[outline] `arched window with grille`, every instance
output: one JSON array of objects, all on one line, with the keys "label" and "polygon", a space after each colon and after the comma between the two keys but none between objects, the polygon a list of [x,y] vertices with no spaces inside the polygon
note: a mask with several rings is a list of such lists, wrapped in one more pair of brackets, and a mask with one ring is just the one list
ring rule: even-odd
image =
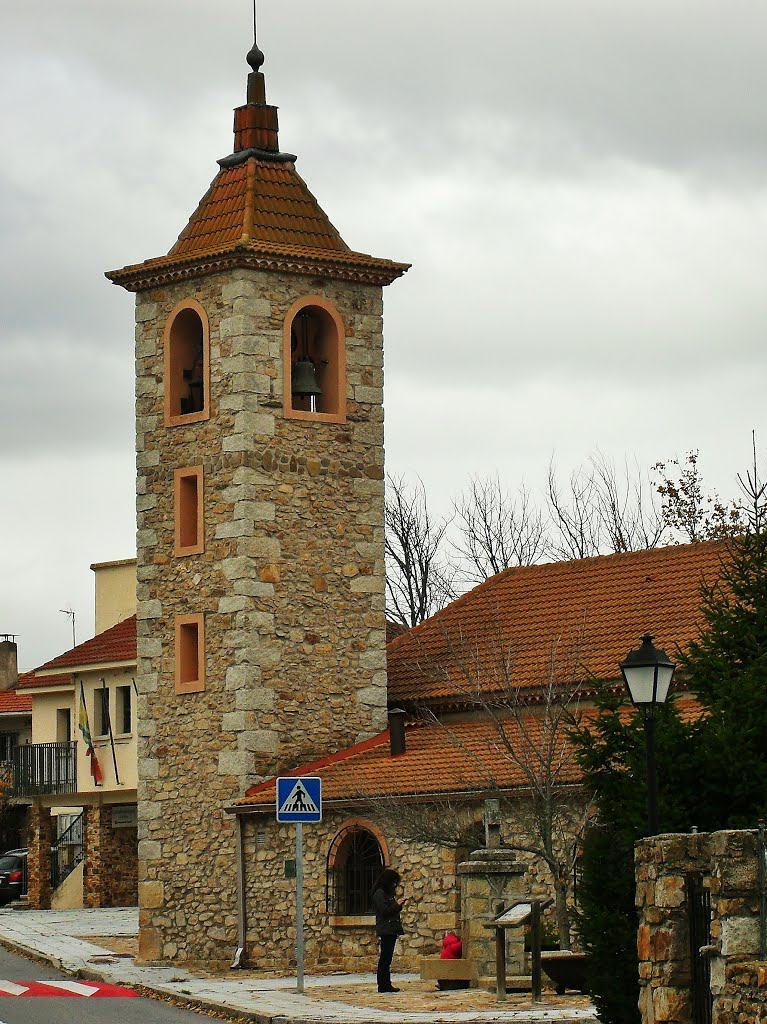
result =
[{"label": "arched window with grille", "polygon": [[369,821],[356,820],[346,824],[336,835],[329,848],[327,860],[327,882],[326,901],[328,913],[338,916],[364,916],[372,914],[372,887],[381,870],[388,861],[388,849],[384,838]]}]

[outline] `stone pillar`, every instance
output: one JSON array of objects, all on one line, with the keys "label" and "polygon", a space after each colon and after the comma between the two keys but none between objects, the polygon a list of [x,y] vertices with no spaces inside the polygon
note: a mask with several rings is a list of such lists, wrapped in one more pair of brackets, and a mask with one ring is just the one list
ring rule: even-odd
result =
[{"label": "stone pillar", "polygon": [[135,906],[138,901],[137,862],[137,832],[135,827],[114,828],[112,821],[112,806],[94,805],[86,809],[84,836],[84,853],[85,865],[83,898],[85,907],[104,907]]},{"label": "stone pillar", "polygon": [[34,909],[50,909],[51,903],[51,848],[53,836],[53,826],[50,808],[33,804],[30,813],[30,841],[28,853],[28,899],[30,907]]},{"label": "stone pillar", "polygon": [[[522,880],[525,870],[517,861],[513,851],[499,846],[489,846],[471,853],[469,860],[458,865],[461,899],[461,926],[465,957],[476,963],[478,977],[495,979],[495,930],[486,925],[512,903],[528,898],[528,894],[523,891]],[[509,976],[525,974],[524,945],[524,929],[505,929],[507,948],[507,972]]]}]

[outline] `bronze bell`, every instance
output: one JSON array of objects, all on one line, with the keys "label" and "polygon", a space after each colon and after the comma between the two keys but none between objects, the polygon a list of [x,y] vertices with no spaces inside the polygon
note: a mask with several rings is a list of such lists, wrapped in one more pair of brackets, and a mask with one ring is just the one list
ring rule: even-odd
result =
[{"label": "bronze bell", "polygon": [[322,390],[317,381],[315,364],[307,356],[303,356],[296,361],[292,368],[291,393],[296,396],[303,397],[315,397],[322,395]]}]

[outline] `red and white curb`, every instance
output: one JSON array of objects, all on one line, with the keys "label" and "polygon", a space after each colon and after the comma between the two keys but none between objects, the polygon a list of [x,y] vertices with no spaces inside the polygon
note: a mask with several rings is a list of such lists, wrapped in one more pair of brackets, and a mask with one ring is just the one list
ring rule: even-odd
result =
[{"label": "red and white curb", "polygon": [[61,981],[54,980],[42,982],[36,981],[18,981],[0,980],[0,997],[84,997],[107,998],[124,998],[137,997],[137,993],[129,989],[113,985],[95,982],[82,982],[65,980]]}]

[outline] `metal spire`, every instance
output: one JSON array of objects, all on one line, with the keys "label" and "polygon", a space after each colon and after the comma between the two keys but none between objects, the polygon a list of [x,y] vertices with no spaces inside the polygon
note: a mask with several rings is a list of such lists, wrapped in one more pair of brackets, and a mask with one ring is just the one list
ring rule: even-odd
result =
[{"label": "metal spire", "polygon": [[257,41],[257,19],[256,0],[253,0],[253,31],[254,39],[253,46],[247,55],[246,59],[253,72],[258,72],[264,63],[265,58],[263,53],[258,46]]}]

